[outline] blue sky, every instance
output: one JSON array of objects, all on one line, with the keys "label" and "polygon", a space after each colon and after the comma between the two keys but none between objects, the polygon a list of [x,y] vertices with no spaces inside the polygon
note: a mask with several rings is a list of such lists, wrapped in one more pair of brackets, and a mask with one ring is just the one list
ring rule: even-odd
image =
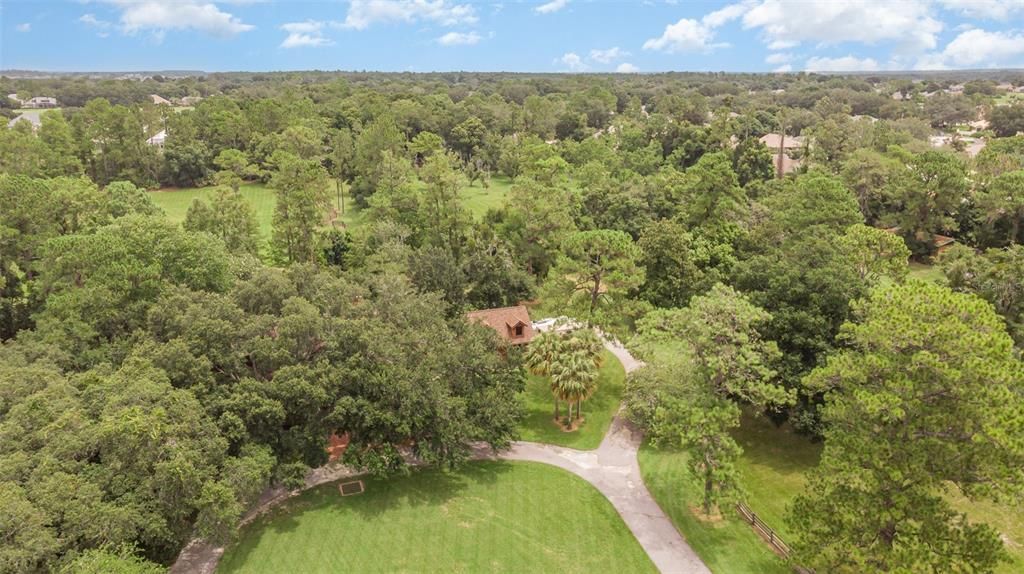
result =
[{"label": "blue sky", "polygon": [[590,71],[855,71],[958,68],[1024,67],[1024,0],[817,0],[741,0],[735,2],[539,0],[535,1],[411,0],[292,1],[286,0],[0,0],[0,68],[63,71],[121,71],[183,69],[213,71],[252,70],[512,71],[529,72]]}]

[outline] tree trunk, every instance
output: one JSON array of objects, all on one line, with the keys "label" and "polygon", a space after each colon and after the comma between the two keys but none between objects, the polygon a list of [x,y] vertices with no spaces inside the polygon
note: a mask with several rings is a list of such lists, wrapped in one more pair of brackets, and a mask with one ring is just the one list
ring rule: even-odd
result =
[{"label": "tree trunk", "polygon": [[595,279],[594,286],[591,292],[591,298],[589,312],[587,322],[587,327],[588,329],[592,328],[592,320],[597,304],[598,298],[600,294],[600,285],[601,283],[600,278]]},{"label": "tree trunk", "polygon": [[710,470],[707,470],[705,477],[705,488],[703,506],[704,512],[706,516],[710,516],[712,504],[713,482]]},{"label": "tree trunk", "polygon": [[341,184],[340,179],[336,179],[336,189],[338,200],[339,210],[343,209],[342,206],[342,197]]},{"label": "tree trunk", "polygon": [[1019,235],[1021,217],[1020,213],[1014,217],[1012,222],[1011,239],[1011,246],[1017,243]]},{"label": "tree trunk", "polygon": [[554,402],[554,416],[556,421],[558,420],[560,412],[559,409],[559,402],[557,398],[556,398]]}]

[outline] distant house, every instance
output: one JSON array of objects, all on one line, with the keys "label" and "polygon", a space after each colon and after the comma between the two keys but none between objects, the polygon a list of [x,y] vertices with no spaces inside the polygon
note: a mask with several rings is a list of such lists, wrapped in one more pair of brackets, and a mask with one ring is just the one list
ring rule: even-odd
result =
[{"label": "distant house", "polygon": [[151,146],[155,146],[161,149],[164,147],[165,142],[167,135],[165,130],[161,130],[153,136],[147,139],[146,143]]},{"label": "distant house", "polygon": [[782,135],[775,133],[768,133],[760,138],[761,143],[773,150],[777,150],[781,145],[784,150],[789,150],[802,148],[804,144],[803,138],[796,136],[786,136],[784,139]]},{"label": "distant house", "polygon": [[203,98],[199,96],[186,96],[177,100],[178,104],[185,107],[194,106],[200,102]]},{"label": "distant house", "polygon": [[768,133],[760,138],[760,142],[770,149],[773,155],[777,175],[781,177],[782,175],[793,172],[799,168],[802,164],[801,159],[793,157],[798,151],[804,147],[805,143],[804,139],[798,136],[784,136],[780,134],[772,133]]},{"label": "distant house", "polygon": [[153,104],[158,105],[167,105],[169,106],[173,104],[168,100],[156,94],[152,94],[149,96]]},{"label": "distant house", "polygon": [[938,234],[934,234],[932,237],[932,242],[936,250],[936,256],[941,255],[953,246],[956,242],[955,238]]},{"label": "distant house", "polygon": [[[934,247],[935,251],[934,257],[941,255],[952,247],[956,243],[956,239],[951,237],[938,234],[932,234],[931,239],[931,243]],[[883,230],[895,235],[901,235],[900,228],[899,226],[886,228]],[[924,237],[919,235],[917,239],[924,241]]]},{"label": "distant house", "polygon": [[22,107],[29,109],[41,109],[54,108],[58,107],[58,103],[57,98],[37,96],[21,102]]},{"label": "distant house", "polygon": [[466,314],[467,320],[485,325],[493,329],[505,341],[511,345],[523,345],[529,343],[534,337],[534,332],[527,308],[522,305],[510,307],[473,311]]}]

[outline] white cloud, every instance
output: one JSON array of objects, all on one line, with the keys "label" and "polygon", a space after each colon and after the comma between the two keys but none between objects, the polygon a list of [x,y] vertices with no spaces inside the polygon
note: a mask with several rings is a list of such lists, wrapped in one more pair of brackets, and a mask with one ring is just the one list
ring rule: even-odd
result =
[{"label": "white cloud", "polygon": [[624,62],[617,66],[616,71],[618,73],[630,74],[637,73],[640,71],[638,67],[628,62]]},{"label": "white cloud", "polygon": [[580,56],[573,52],[569,52],[564,54],[559,58],[555,60],[555,63],[564,65],[568,70],[577,72],[584,71],[588,68]]},{"label": "white cloud", "polygon": [[982,19],[1005,20],[1014,12],[1024,12],[1024,0],[939,0],[940,4],[946,9],[957,12],[965,16]]},{"label": "white cloud", "polygon": [[783,65],[778,67],[773,70],[776,73],[786,73],[791,72],[793,68],[791,64],[785,64]]},{"label": "white cloud", "polygon": [[456,32],[450,32],[443,35],[437,39],[438,43],[445,46],[470,45],[475,45],[481,40],[481,36],[475,32],[462,33]]},{"label": "white cloud", "polygon": [[643,45],[643,49],[663,51],[670,53],[692,51],[709,51],[716,48],[727,47],[728,43],[713,43],[715,29],[742,16],[748,10],[749,6],[745,3],[729,5],[706,15],[699,21],[687,18],[682,18],[674,24],[667,25],[661,37],[648,39]]},{"label": "white cloud", "polygon": [[613,47],[605,50],[596,49],[592,49],[589,54],[590,59],[596,62],[604,64],[609,64],[614,61],[629,56],[629,52],[622,50],[618,47]]},{"label": "white cloud", "polygon": [[253,25],[246,24],[231,14],[220,10],[214,3],[197,0],[179,0],[175,2],[164,2],[157,0],[105,0],[121,9],[120,23],[122,31],[127,34],[134,34],[143,31],[151,31],[156,39],[160,41],[167,30],[180,30],[193,29],[217,37],[230,37],[254,29]]},{"label": "white cloud", "polygon": [[879,65],[877,61],[871,58],[865,58],[861,59],[850,55],[836,58],[822,57],[812,57],[807,60],[804,67],[806,71],[814,72],[816,71],[839,72],[875,71],[879,69]]},{"label": "white cloud", "polygon": [[547,14],[557,12],[564,8],[569,2],[569,0],[552,0],[533,9],[540,14]]},{"label": "white cloud", "polygon": [[446,0],[352,0],[349,7],[343,26],[347,28],[362,30],[375,23],[391,23],[395,22],[410,23],[418,21],[427,21],[446,26],[475,23],[477,19],[473,6],[469,4],[455,4]]},{"label": "white cloud", "polygon": [[749,4],[736,4],[728,5],[718,10],[705,15],[702,19],[702,23],[707,26],[713,28],[719,27],[740,17],[749,9]]},{"label": "white cloud", "polygon": [[1017,66],[1024,65],[1024,34],[1005,32],[991,32],[980,29],[971,29],[961,33],[955,38],[940,52],[927,54],[920,58],[915,66],[919,69],[944,69],[952,67],[975,67],[979,66],[990,67],[1002,65],[1007,66]]},{"label": "white cloud", "polygon": [[872,44],[883,42],[895,42],[901,52],[918,53],[935,48],[938,33],[943,29],[943,23],[931,16],[931,7],[928,0],[902,0],[895,2],[884,0],[865,0],[856,2],[783,0],[758,0],[741,16],[744,28],[761,30],[770,49],[787,49],[805,41],[829,46],[849,42]]},{"label": "white cloud", "polygon": [[670,53],[690,51],[707,51],[718,46],[711,43],[714,37],[714,31],[696,20],[684,18],[673,24],[667,25],[661,37],[648,39],[643,45],[643,49],[650,50],[664,51]]},{"label": "white cloud", "polygon": [[793,55],[789,53],[779,52],[781,53],[775,53],[769,54],[765,59],[766,64],[781,64],[789,62],[793,59]]},{"label": "white cloud", "polygon": [[109,28],[112,24],[107,21],[98,19],[92,14],[87,13],[82,15],[78,20],[78,21],[90,26],[104,29]]},{"label": "white cloud", "polygon": [[26,33],[31,31],[31,23],[24,23],[16,25],[16,30],[19,32]]},{"label": "white cloud", "polygon": [[281,29],[288,32],[288,36],[280,43],[280,48],[285,48],[310,47],[332,45],[334,42],[323,35],[323,30],[327,23],[318,21],[308,20],[303,22],[299,22],[287,23],[281,26]]}]

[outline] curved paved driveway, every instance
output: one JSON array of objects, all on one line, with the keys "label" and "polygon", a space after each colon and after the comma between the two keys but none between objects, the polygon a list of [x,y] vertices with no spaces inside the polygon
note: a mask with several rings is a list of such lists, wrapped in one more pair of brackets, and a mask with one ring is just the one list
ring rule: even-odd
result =
[{"label": "curved paved driveway", "polygon": [[[478,451],[478,457],[538,462],[553,465],[573,473],[588,481],[607,497],[660,571],[673,574],[706,573],[711,572],[691,548],[652,497],[643,482],[638,463],[637,455],[642,439],[641,433],[625,420],[620,412],[613,420],[609,431],[598,448],[592,451],[583,451],[557,446],[526,442],[515,442],[509,450],[490,456],[485,450]],[[605,339],[605,347],[618,358],[628,373],[643,365],[618,343]]]},{"label": "curved paved driveway", "polygon": [[[475,447],[476,458],[529,461],[549,464],[576,474],[597,488],[612,504],[659,570],[666,574],[711,574],[709,570],[683,538],[650,494],[642,480],[637,455],[642,439],[642,434],[624,419],[620,411],[613,420],[608,432],[596,450],[583,451],[551,445],[527,442],[515,442],[510,449],[494,454],[486,447]],[[213,572],[224,549],[199,540],[195,540],[182,551],[169,574],[208,574]],[[322,483],[357,473],[343,466],[332,470],[324,467],[311,473],[303,490]],[[643,365],[618,343],[605,338],[605,347],[619,359],[628,374]],[[247,514],[243,523],[293,494],[278,489],[267,491],[259,504]]]}]

